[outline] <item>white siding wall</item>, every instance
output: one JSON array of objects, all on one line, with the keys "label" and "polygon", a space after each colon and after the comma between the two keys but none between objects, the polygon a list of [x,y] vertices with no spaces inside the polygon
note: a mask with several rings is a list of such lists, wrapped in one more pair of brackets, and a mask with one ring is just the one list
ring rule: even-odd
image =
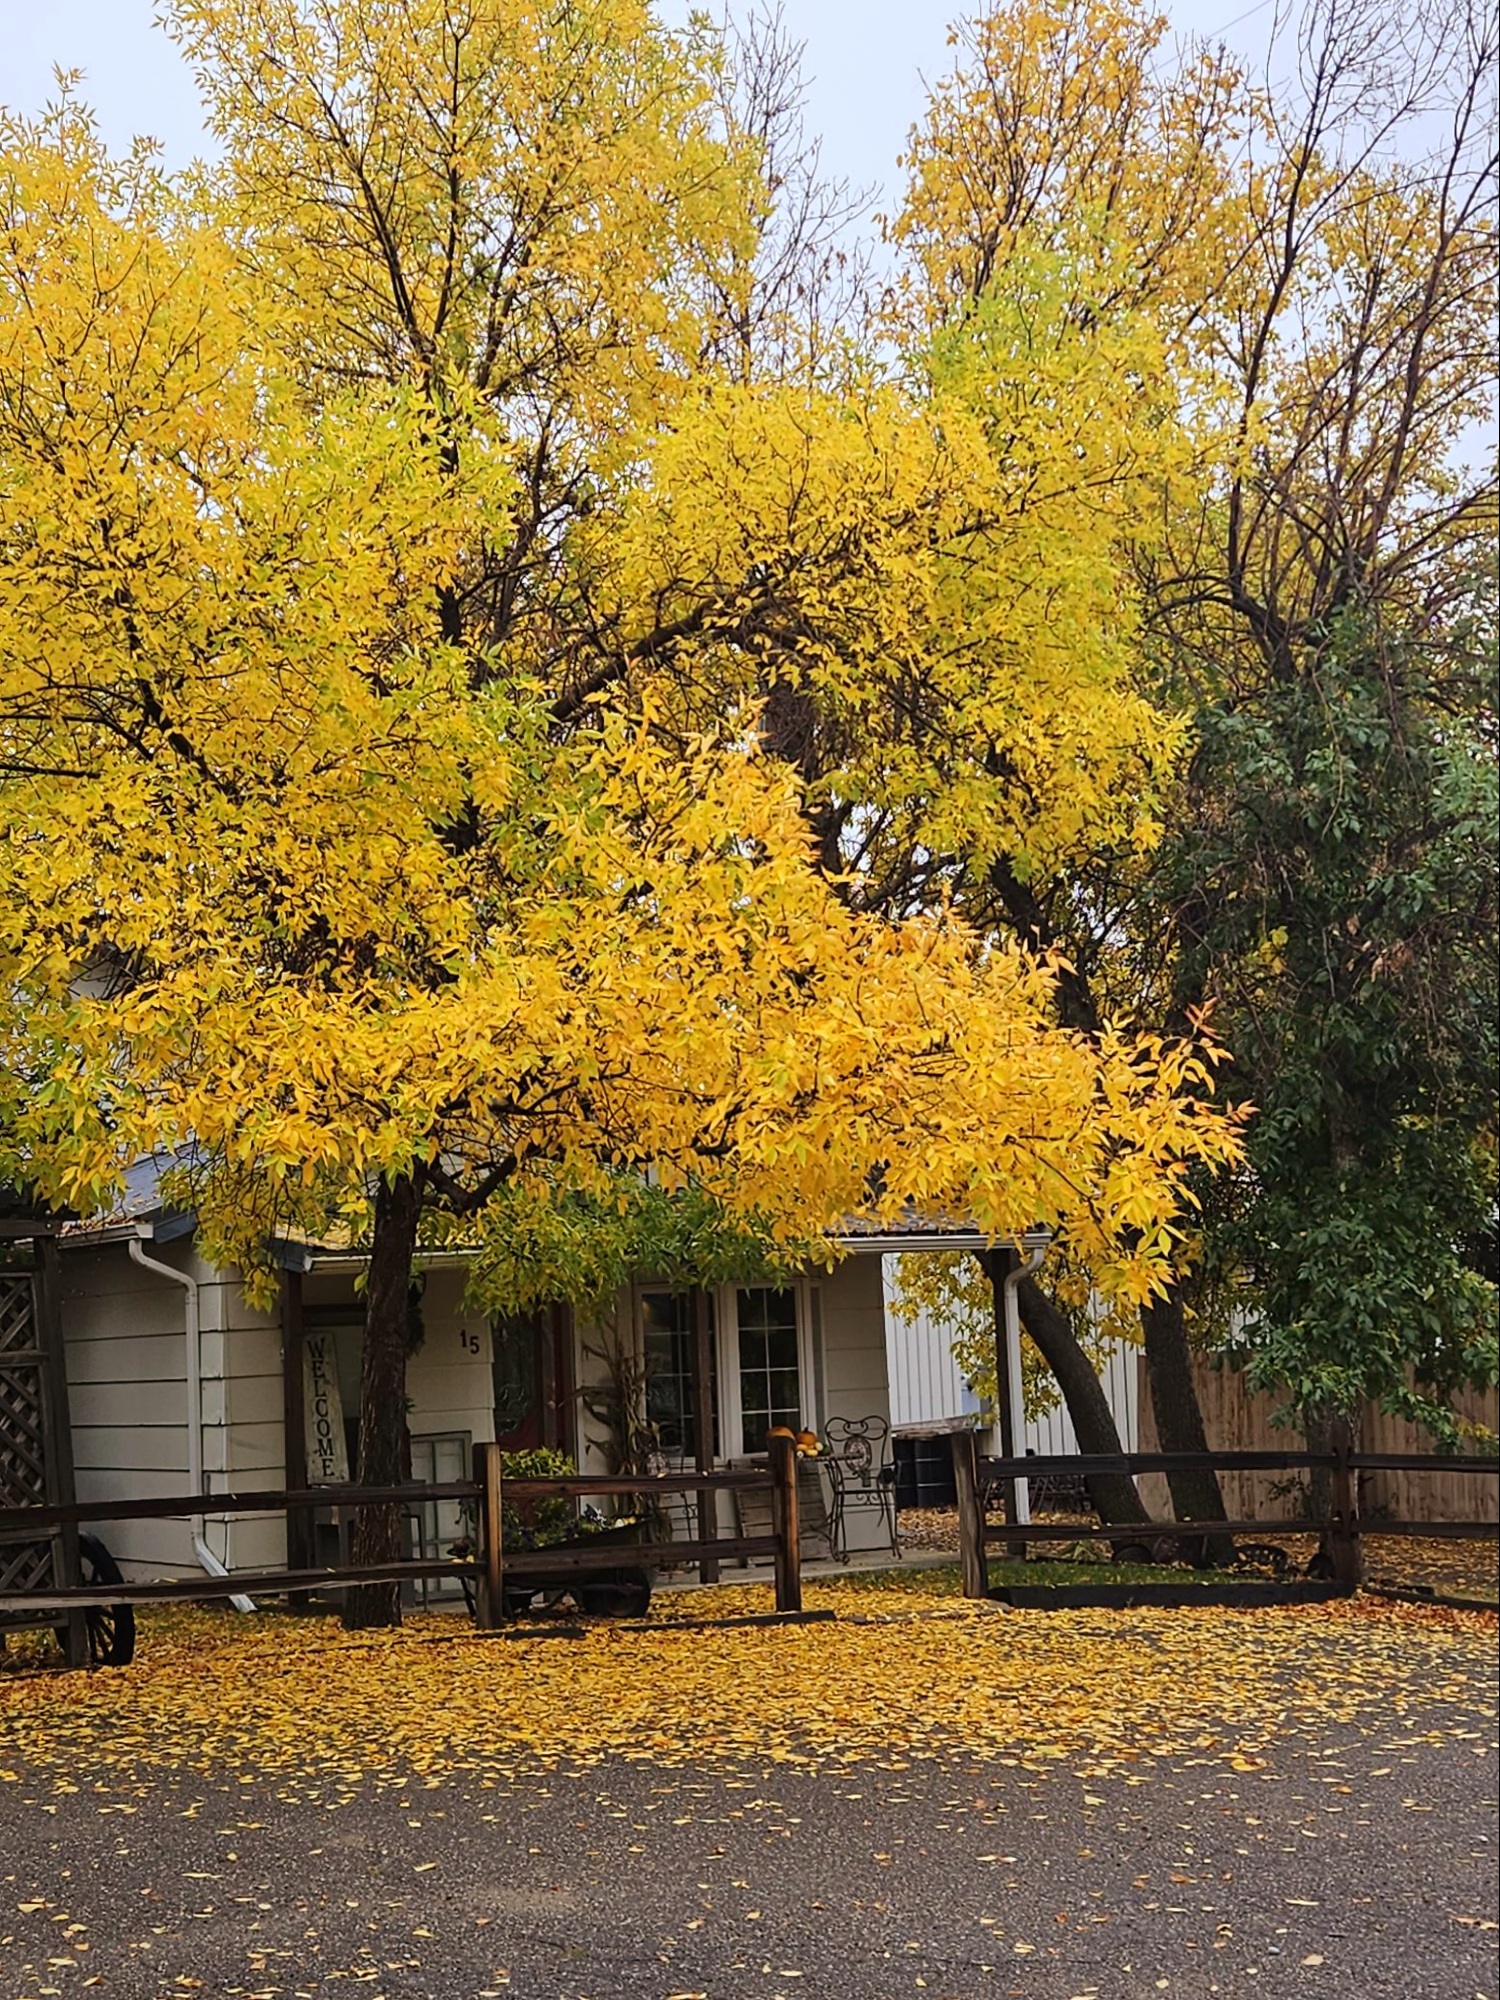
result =
[{"label": "white siding wall", "polygon": [[[978,1400],[953,1358],[947,1329],[923,1310],[915,1319],[905,1319],[896,1311],[895,1259],[884,1259],[885,1332],[891,1388],[892,1423],[898,1427],[969,1417],[978,1411]],[[1101,1380],[1125,1450],[1139,1448],[1139,1348],[1121,1342],[1112,1349]],[[1024,1448],[1042,1455],[1076,1453],[1078,1446],[1066,1408],[1061,1403],[1044,1417],[1026,1421]]]},{"label": "white siding wall", "polygon": [[[855,1419],[872,1415],[893,1421],[893,1387],[887,1367],[886,1318],[881,1257],[852,1254],[816,1281],[821,1297],[824,1407],[820,1416]],[[889,1547],[884,1519],[878,1509],[855,1507],[845,1514],[845,1542],[851,1551]]]},{"label": "white siding wall", "polygon": [[[60,1260],[60,1295],[78,1497],[85,1502],[188,1493],[184,1316],[184,1289],[131,1263],[124,1245],[63,1251]],[[100,1535],[130,1574],[184,1571],[193,1566],[186,1522],[103,1524]],[[190,1247],[180,1243],[151,1253],[183,1270],[190,1269]]]},{"label": "white siding wall", "polygon": [[882,1258],[854,1254],[814,1281],[820,1295],[823,1361],[823,1421],[832,1416],[851,1418],[875,1415],[892,1421],[891,1386],[887,1368]]},{"label": "white siding wall", "polygon": [[980,1405],[954,1358],[948,1333],[924,1308],[915,1318],[905,1318],[897,1311],[896,1257],[880,1258],[885,1319],[884,1328],[891,1393],[892,1423],[897,1427],[938,1422],[976,1414]]},{"label": "white siding wall", "polygon": [[463,1309],[464,1272],[450,1268],[435,1268],[428,1273],[422,1298],[423,1342],[408,1363],[407,1384],[410,1407],[409,1422],[413,1437],[462,1435],[472,1444],[493,1440],[493,1389],[491,1339],[487,1316]]},{"label": "white siding wall", "polygon": [[[64,1251],[61,1261],[62,1308],[77,1485],[80,1501],[189,1493],[185,1289],[133,1263],[124,1244]],[[272,1318],[251,1311],[233,1274],[215,1272],[184,1241],[147,1247],[149,1254],[199,1280],[203,1457],[210,1492],[282,1482],[279,1336]],[[189,1522],[175,1521],[102,1523],[99,1534],[129,1574],[196,1574]],[[233,1568],[280,1563],[285,1542],[279,1517],[209,1515],[204,1533],[209,1548]]]},{"label": "white siding wall", "polygon": [[[62,1309],[79,1498],[98,1501],[189,1492],[184,1288],[131,1262],[125,1244],[63,1251]],[[147,1251],[199,1280],[204,1464],[210,1493],[284,1485],[280,1315],[250,1306],[236,1273],[207,1267],[185,1240]],[[429,1274],[423,1305],[425,1338],[407,1370],[413,1437],[461,1435],[476,1443],[493,1437],[490,1335],[486,1319],[462,1308],[463,1273],[437,1269]],[[189,1523],[185,1521],[103,1524],[100,1535],[131,1576],[196,1574]],[[209,1511],[204,1529],[208,1547],[232,1570],[275,1568],[286,1561],[282,1514],[215,1516]],[[330,1275],[306,1280],[306,1303],[326,1307],[348,1304],[350,1324],[339,1333],[340,1376],[347,1416],[357,1415],[360,1309],[351,1277]]]},{"label": "white siding wall", "polygon": [[[283,1395],[279,1304],[266,1311],[249,1305],[236,1270],[212,1271],[200,1294],[203,1334],[205,1457],[211,1491],[273,1489],[285,1485],[282,1412]],[[231,1570],[275,1569],[286,1564],[285,1518],[279,1511],[269,1514],[208,1517],[204,1534],[209,1547]]]},{"label": "white siding wall", "polygon": [[[491,1341],[487,1317],[463,1308],[464,1275],[459,1269],[434,1268],[426,1274],[422,1300],[423,1339],[407,1363],[408,1417],[412,1438],[461,1435],[472,1444],[493,1439]],[[311,1314],[309,1329],[334,1331],[341,1399],[346,1420],[357,1421],[363,1305],[353,1276],[345,1273],[313,1273],[304,1280],[303,1305]]]},{"label": "white siding wall", "polygon": [[[1139,1401],[1141,1349],[1121,1341],[1111,1348],[1102,1378],[1105,1394],[1120,1433],[1122,1448],[1129,1452],[1139,1449]],[[1026,1423],[1026,1448],[1040,1455],[1077,1453],[1079,1447],[1065,1406],[1060,1403],[1050,1414]]]}]

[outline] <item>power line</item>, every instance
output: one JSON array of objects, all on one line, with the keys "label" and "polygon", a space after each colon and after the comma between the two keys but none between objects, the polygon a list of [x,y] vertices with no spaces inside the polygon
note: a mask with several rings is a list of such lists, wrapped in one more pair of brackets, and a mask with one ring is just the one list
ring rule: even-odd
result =
[{"label": "power line", "polygon": [[1258,0],[1256,4],[1206,34],[1205,39],[1211,40],[1247,20],[1262,12],[1269,6],[1275,4],[1275,0]]}]

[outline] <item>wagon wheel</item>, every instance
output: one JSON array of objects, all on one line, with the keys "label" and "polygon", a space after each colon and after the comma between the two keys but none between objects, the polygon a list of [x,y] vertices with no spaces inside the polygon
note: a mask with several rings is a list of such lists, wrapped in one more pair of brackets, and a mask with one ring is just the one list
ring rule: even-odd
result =
[{"label": "wagon wheel", "polygon": [[[127,1604],[87,1606],[85,1613],[91,1663],[96,1665],[122,1666],[130,1663],[135,1649],[135,1620],[133,1608]],[[97,1537],[82,1532],[78,1539],[80,1576],[84,1586],[124,1584],[123,1576],[110,1552]],[[66,1649],[66,1627],[58,1630],[59,1643]]]},{"label": "wagon wheel", "polygon": [[586,1615],[610,1617],[643,1617],[649,1607],[652,1591],[651,1575],[644,1571],[619,1571],[576,1585],[573,1592],[581,1609]]}]

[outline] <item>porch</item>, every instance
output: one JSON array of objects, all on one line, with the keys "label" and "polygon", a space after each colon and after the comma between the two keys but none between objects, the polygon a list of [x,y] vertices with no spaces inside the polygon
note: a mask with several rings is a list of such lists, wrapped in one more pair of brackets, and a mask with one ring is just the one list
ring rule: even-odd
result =
[{"label": "porch", "polygon": [[[849,1554],[895,1550],[882,1262],[878,1256],[850,1257],[832,1271],[775,1284],[674,1287],[642,1280],[619,1292],[605,1312],[585,1317],[559,1305],[524,1314],[490,1316],[466,1307],[467,1260],[457,1256],[428,1258],[422,1271],[418,1340],[407,1366],[411,1479],[422,1483],[466,1478],[475,1445],[495,1442],[508,1454],[560,1451],[584,1474],[725,1471],[764,1465],[767,1433],[778,1428],[825,1438],[829,1424],[868,1428],[873,1461],[858,1491],[840,1496],[837,1469],[802,1459],[801,1488],[809,1548],[829,1557],[831,1528]],[[359,1259],[312,1254],[303,1273],[289,1275],[281,1315],[286,1385],[287,1482],[291,1487],[343,1482],[354,1468],[363,1311],[357,1288]],[[686,1493],[662,1503],[663,1524],[675,1540],[760,1534],[767,1528],[750,1496],[725,1492],[707,1520]],[[458,1503],[428,1503],[408,1520],[413,1555],[438,1556],[466,1530]],[[295,1566],[339,1560],[342,1526],[330,1513],[304,1527],[292,1523],[288,1557]]]}]

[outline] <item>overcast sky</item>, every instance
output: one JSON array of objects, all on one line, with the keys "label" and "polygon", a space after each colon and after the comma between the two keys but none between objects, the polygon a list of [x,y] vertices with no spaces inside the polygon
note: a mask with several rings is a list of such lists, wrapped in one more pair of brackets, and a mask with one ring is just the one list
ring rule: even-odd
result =
[{"label": "overcast sky", "polygon": [[[0,101],[19,111],[36,112],[51,94],[53,65],[86,71],[85,96],[99,113],[106,141],[118,151],[138,132],[160,140],[169,164],[182,165],[205,148],[193,80],[166,34],[152,25],[158,0],[0,0]],[[825,169],[860,186],[894,187],[894,161],[922,104],[922,77],[940,75],[947,65],[947,22],[961,9],[955,0],[785,0],[784,15],[792,33],[806,44],[810,126],[823,136]],[[1225,40],[1248,53],[1258,52],[1272,16],[1270,0],[1168,0],[1165,5],[1180,30]],[[685,12],[685,4],[668,4],[663,12]]]}]

